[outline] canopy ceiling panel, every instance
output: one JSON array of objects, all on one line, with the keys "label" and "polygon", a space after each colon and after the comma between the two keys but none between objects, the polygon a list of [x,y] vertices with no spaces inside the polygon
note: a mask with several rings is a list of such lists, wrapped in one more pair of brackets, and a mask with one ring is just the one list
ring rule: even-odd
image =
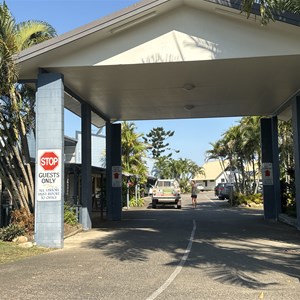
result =
[{"label": "canopy ceiling panel", "polygon": [[52,68],[46,69],[51,72],[59,72],[64,74],[66,86],[90,104],[96,111],[100,111],[111,120],[142,120],[161,119],[202,118],[257,115],[270,116],[277,114],[291,97],[297,92],[300,85],[300,79],[297,75],[300,65],[300,54],[290,56],[268,57],[241,59],[232,59],[208,61],[184,62],[105,66]]}]

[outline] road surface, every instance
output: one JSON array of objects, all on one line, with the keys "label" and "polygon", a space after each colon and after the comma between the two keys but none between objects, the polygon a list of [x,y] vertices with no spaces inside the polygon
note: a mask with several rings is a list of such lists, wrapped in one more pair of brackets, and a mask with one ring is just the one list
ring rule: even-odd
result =
[{"label": "road surface", "polygon": [[116,222],[105,221],[100,223],[100,228],[80,233],[66,240],[64,249],[55,251],[21,261],[0,266],[0,299],[142,299],[146,300],[155,299],[272,299],[300,299],[300,232],[284,224],[264,221],[262,210],[229,208],[224,201],[216,199],[211,191],[198,194],[199,202],[197,209],[193,209],[189,195],[183,196],[183,208],[179,209],[169,206],[152,209],[150,205],[143,208],[133,208],[123,213],[123,220]]}]

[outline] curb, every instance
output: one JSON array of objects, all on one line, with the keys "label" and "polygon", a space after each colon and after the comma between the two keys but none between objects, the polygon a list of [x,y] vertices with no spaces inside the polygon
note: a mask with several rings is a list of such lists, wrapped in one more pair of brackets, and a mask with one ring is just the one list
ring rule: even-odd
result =
[{"label": "curb", "polygon": [[64,239],[66,239],[77,234],[78,233],[84,231],[82,230],[84,229],[80,228],[75,231],[65,236],[64,235]]},{"label": "curb", "polygon": [[285,214],[279,214],[278,219],[278,220],[291,226],[297,228],[297,219],[290,217]]}]

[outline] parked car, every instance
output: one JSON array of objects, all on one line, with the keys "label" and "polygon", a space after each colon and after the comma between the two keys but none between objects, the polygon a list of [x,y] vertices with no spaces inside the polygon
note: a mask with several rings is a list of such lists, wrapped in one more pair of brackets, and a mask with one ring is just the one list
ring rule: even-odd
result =
[{"label": "parked car", "polygon": [[220,192],[220,190],[224,188],[225,184],[226,183],[218,183],[215,188],[214,191],[215,189],[215,196],[219,196]]},{"label": "parked car", "polygon": [[204,192],[204,187],[201,185],[197,185],[197,190],[201,192]]},{"label": "parked car", "polygon": [[179,183],[174,179],[158,179],[156,182],[152,192],[152,208],[157,208],[155,207],[159,204],[175,204],[179,210],[181,207],[181,197]]},{"label": "parked car", "polygon": [[235,186],[231,183],[222,183],[218,188],[218,195],[217,195],[219,199],[223,200],[228,199],[230,199],[230,195],[232,194],[234,187]]}]

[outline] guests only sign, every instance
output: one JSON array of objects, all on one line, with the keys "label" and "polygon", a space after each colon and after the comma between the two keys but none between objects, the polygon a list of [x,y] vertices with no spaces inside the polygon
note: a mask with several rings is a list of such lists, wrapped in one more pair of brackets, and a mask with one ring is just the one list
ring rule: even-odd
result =
[{"label": "guests only sign", "polygon": [[61,150],[57,149],[50,149],[45,150],[38,150],[38,161],[37,159],[38,166],[37,170],[38,170],[36,178],[37,188],[37,194],[36,196],[38,201],[56,201],[61,200],[61,165],[62,163]]}]

